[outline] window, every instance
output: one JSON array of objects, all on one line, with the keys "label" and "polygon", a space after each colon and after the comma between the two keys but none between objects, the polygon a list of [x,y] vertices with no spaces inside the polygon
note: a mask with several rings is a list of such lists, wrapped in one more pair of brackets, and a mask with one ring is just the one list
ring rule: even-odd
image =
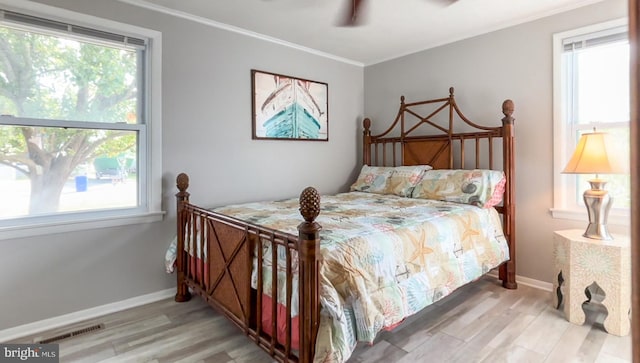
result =
[{"label": "window", "polygon": [[5,9],[0,10],[0,201],[0,239],[37,234],[143,222],[161,219],[160,202],[159,61],[160,33],[44,6],[37,6],[47,16]]},{"label": "window", "polygon": [[[589,188],[588,180],[595,175],[567,175],[561,173],[571,156],[582,133],[595,130],[609,132],[612,146],[624,165],[629,165],[629,122],[630,118],[629,69],[629,45],[626,20],[617,20],[554,35],[554,206],[552,213],[554,217],[586,220],[587,216],[582,198],[583,191]],[[608,182],[606,188],[614,199],[609,224],[628,224],[628,219],[630,204],[630,175],[601,175]]]}]

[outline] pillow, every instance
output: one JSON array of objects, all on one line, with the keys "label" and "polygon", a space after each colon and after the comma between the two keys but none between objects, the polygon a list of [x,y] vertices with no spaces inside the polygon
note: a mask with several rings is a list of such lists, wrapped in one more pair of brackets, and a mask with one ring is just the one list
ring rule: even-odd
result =
[{"label": "pillow", "polygon": [[430,170],[432,166],[426,165],[389,167],[372,167],[364,164],[357,180],[351,187],[350,191],[357,191],[381,194],[393,194],[405,197],[410,197],[413,189],[420,180],[425,170]]},{"label": "pillow", "polygon": [[357,179],[350,189],[352,191],[371,192],[369,193],[385,194],[389,180],[393,171],[393,167],[371,167],[364,164]]},{"label": "pillow", "polygon": [[444,169],[440,170],[432,170],[425,172],[420,183],[413,189],[412,198],[430,199],[454,202],[473,205],[480,207],[487,208],[493,207],[501,202],[503,197],[506,181],[506,177],[502,171],[477,169],[473,170],[457,170]]},{"label": "pillow", "polygon": [[402,166],[394,167],[390,178],[387,187],[385,194],[392,194],[404,197],[410,197],[416,185],[420,182],[425,171],[432,169],[432,167],[428,165],[418,165],[416,166]]}]

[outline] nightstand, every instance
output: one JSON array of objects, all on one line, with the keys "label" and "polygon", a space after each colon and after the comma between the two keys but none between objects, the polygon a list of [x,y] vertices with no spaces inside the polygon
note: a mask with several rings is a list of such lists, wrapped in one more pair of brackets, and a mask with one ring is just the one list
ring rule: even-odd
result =
[{"label": "nightstand", "polygon": [[582,230],[562,230],[554,232],[554,249],[556,273],[553,292],[556,309],[563,301],[565,317],[572,323],[582,325],[585,321],[585,315],[582,305],[584,301],[591,300],[591,293],[586,288],[595,282],[604,291],[605,297],[602,303],[607,308],[608,314],[604,322],[604,328],[608,333],[620,336],[629,335],[630,325],[631,281],[630,237],[613,233],[614,240],[607,241],[585,238]]}]

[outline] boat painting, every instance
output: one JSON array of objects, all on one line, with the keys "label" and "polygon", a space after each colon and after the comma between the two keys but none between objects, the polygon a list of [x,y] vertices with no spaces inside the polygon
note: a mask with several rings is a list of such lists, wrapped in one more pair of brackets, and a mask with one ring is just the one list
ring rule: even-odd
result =
[{"label": "boat painting", "polygon": [[324,141],[328,140],[327,93],[328,85],[324,83],[259,71],[252,70],[253,106],[253,139],[319,140]]}]

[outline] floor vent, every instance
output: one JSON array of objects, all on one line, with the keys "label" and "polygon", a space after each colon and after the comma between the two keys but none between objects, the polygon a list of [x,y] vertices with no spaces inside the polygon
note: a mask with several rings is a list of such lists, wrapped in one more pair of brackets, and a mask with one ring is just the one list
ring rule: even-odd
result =
[{"label": "floor vent", "polygon": [[74,337],[92,332],[99,330],[104,329],[104,323],[95,325],[80,329],[70,332],[57,335],[53,337],[41,339],[36,339],[35,344],[43,344],[54,343],[66,339]]}]

